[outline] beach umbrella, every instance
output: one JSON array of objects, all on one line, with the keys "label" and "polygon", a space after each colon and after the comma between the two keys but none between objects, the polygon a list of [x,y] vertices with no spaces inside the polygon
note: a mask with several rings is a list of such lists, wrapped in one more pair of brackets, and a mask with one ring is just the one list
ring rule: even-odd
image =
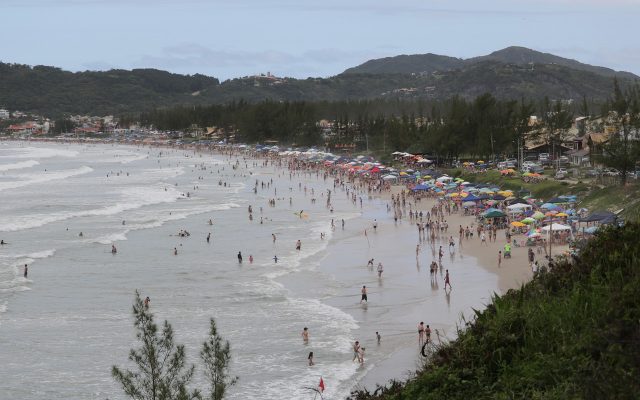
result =
[{"label": "beach umbrella", "polygon": [[526,236],[529,238],[538,238],[542,236],[539,232],[538,232],[532,231],[534,232],[529,232]]},{"label": "beach umbrella", "polygon": [[553,224],[545,226],[541,229],[544,231],[549,231],[550,229],[553,231],[562,231],[571,230],[571,227],[569,226],[556,223],[551,223]]},{"label": "beach umbrella", "polygon": [[549,203],[545,203],[539,208],[547,210],[551,210],[559,208],[556,204]]},{"label": "beach umbrella", "polygon": [[472,201],[466,201],[462,203],[463,206],[468,207],[475,207],[476,205],[476,203]]},{"label": "beach umbrella", "polygon": [[495,200],[490,200],[486,202],[487,205],[492,206],[496,204],[498,202]]},{"label": "beach umbrella", "polygon": [[527,225],[521,222],[515,221],[513,222],[511,222],[511,226],[516,227],[523,227]]},{"label": "beach umbrella", "polygon": [[531,215],[532,218],[538,220],[542,219],[546,216],[542,213],[543,212],[537,211],[532,214],[534,215]]},{"label": "beach umbrella", "polygon": [[556,214],[556,217],[566,217],[570,216],[568,214],[563,212],[560,212]]},{"label": "beach umbrella", "polygon": [[535,222],[535,219],[534,219],[530,217],[527,217],[525,218],[521,221],[520,222],[524,224],[531,224]]},{"label": "beach umbrella", "polygon": [[485,218],[491,218],[504,217],[505,215],[505,213],[497,209],[490,209],[486,211],[485,212],[483,215]]}]

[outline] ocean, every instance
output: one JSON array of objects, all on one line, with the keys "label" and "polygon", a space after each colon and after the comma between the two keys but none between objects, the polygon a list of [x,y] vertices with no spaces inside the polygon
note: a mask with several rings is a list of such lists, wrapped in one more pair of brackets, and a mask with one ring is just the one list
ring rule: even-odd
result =
[{"label": "ocean", "polygon": [[[189,363],[199,364],[198,354],[208,332],[209,317],[215,318],[221,335],[232,343],[232,373],[241,379],[229,392],[228,399],[311,399],[321,376],[326,384],[325,399],[343,399],[370,372],[415,344],[415,323],[424,318],[452,339],[460,314],[487,302],[498,281],[495,276],[475,266],[474,258],[450,255],[465,295],[451,298],[429,284],[428,261],[415,258],[416,233],[410,223],[394,224],[383,200],[362,195],[365,206],[351,202],[346,194],[319,174],[298,175],[257,160],[187,150],[102,144],[65,144],[0,141],[0,238],[8,244],[0,246],[0,399],[123,399],[127,398],[111,376],[111,366],[132,367],[127,359],[130,348],[137,347],[131,312],[135,289],[151,299],[151,308],[159,324],[166,319],[173,325],[176,342],[185,344]],[[359,340],[367,347],[365,365],[352,362],[352,341]],[[389,370],[389,377],[396,377],[419,365],[420,359],[413,354],[398,370]],[[365,265],[368,258],[385,260],[383,280]],[[359,305],[361,285],[369,286],[369,305]],[[362,236],[374,218],[380,221],[379,232]],[[205,387],[201,368],[197,368],[193,386]],[[302,343],[301,332],[306,325],[312,333],[308,344]],[[316,366],[307,366],[307,353],[314,351]],[[327,189],[331,189],[333,210],[326,207]],[[375,330],[384,335],[380,345],[375,339]],[[22,276],[24,263],[30,268],[27,279]],[[297,240],[303,243],[299,252],[294,248]],[[237,261],[237,253],[242,251],[243,263]]]}]

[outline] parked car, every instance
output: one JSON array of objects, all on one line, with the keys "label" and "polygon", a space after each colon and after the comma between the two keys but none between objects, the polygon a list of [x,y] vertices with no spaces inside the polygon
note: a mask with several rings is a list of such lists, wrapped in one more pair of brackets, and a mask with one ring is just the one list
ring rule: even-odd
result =
[{"label": "parked car", "polygon": [[544,173],[544,169],[541,165],[535,164],[529,167],[529,171],[533,173],[543,174]]},{"label": "parked car", "polygon": [[569,164],[569,158],[565,156],[560,156],[558,159],[558,164],[561,166],[565,166]]},{"label": "parked car", "polygon": [[567,170],[563,168],[559,168],[561,169],[558,169],[554,177],[555,177],[555,179],[561,180],[566,178],[568,174]]},{"label": "parked car", "polygon": [[506,160],[508,169],[509,168],[517,168],[518,166],[518,160],[514,158],[510,158]]},{"label": "parked car", "polygon": [[613,168],[605,168],[603,171],[603,175],[610,176],[619,176],[620,174],[620,173],[617,169]]}]

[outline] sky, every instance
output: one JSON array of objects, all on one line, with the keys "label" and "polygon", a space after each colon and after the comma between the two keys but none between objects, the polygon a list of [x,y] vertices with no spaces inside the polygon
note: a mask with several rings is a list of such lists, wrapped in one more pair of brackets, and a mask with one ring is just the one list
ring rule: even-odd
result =
[{"label": "sky", "polygon": [[331,76],[371,59],[406,54],[434,53],[462,58],[484,55],[509,46],[523,46],[592,64],[640,74],[640,0],[256,0],[0,0],[0,62],[54,66],[73,71],[145,68],[155,68],[183,74],[199,73],[225,80],[231,78],[270,72],[274,75],[299,78]]}]

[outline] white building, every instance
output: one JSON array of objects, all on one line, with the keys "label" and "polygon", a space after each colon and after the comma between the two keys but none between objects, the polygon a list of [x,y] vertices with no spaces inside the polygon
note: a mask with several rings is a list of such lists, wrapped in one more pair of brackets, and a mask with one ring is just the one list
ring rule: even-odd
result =
[{"label": "white building", "polygon": [[0,119],[5,120],[10,118],[10,112],[8,110],[4,109],[0,109]]}]

